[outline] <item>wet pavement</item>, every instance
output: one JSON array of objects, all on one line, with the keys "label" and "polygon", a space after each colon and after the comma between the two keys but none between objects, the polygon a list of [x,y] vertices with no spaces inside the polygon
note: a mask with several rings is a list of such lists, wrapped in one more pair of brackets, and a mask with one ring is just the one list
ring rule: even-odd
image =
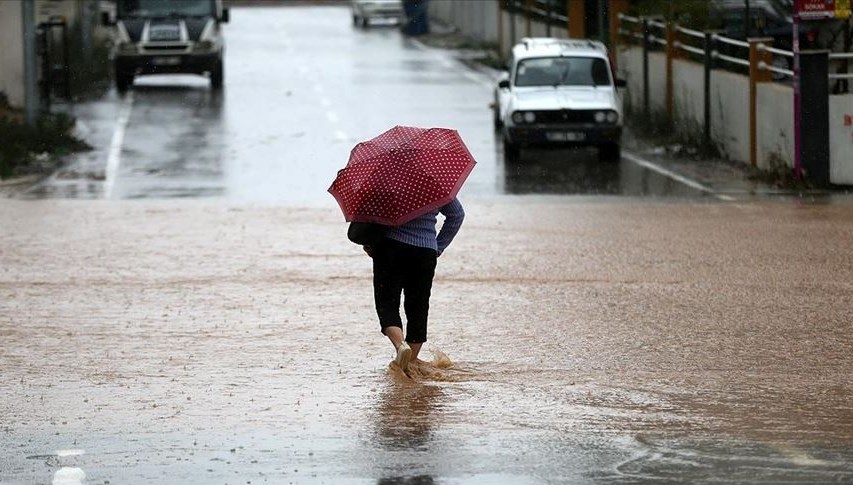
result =
[{"label": "wet pavement", "polygon": [[[206,78],[199,76],[142,76],[127,96],[111,91],[104,98],[74,105],[71,112],[80,120],[80,135],[96,149],[71,157],[66,166],[47,179],[13,193],[17,198],[97,198],[120,199],[175,197],[209,197],[281,203],[303,203],[323,200],[328,183],[345,161],[353,144],[373,137],[396,124],[451,127],[459,132],[480,164],[464,188],[466,195],[487,196],[506,194],[582,194],[705,198],[721,192],[745,200],[767,191],[758,183],[744,183],[744,172],[715,169],[696,174],[695,163],[674,170],[698,181],[694,186],[627,156],[615,163],[600,163],[595,149],[526,150],[520,163],[505,164],[499,134],[492,128],[491,109],[496,72],[472,67],[452,51],[427,47],[416,39],[403,38],[393,24],[366,29],[353,28],[346,6],[329,7],[235,8],[233,21],[226,26],[226,84],[223,92],[212,91]],[[647,152],[634,152],[641,159],[662,163]]]},{"label": "wet pavement", "polygon": [[[109,96],[79,108],[95,151],[82,155],[61,172],[0,204],[0,484],[59,483],[339,483],[350,484],[729,483],[841,483],[853,481],[853,341],[849,335],[853,318],[853,206],[845,197],[760,200],[749,186],[696,175],[704,191],[626,157],[617,164],[600,165],[589,150],[527,152],[527,165],[507,168],[495,145],[486,82],[447,55],[403,40],[394,28],[353,29],[344,7],[235,8],[228,29],[229,55],[224,94],[213,94],[201,77],[141,79],[128,97]],[[458,238],[438,262],[425,362],[407,377],[391,365],[392,349],[379,332],[372,302],[370,260],[344,237],[345,226],[335,202],[325,191],[355,141],[380,133],[393,118],[405,123],[456,126],[479,162],[461,196],[468,216]],[[273,58],[285,58],[288,68],[262,69]]]}]

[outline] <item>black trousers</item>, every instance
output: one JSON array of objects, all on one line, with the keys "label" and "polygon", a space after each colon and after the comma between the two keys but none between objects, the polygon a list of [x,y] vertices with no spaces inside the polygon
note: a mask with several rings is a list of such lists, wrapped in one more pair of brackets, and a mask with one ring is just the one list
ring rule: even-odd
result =
[{"label": "black trousers", "polygon": [[404,295],[403,304],[407,320],[406,341],[410,343],[426,343],[429,302],[438,254],[432,249],[413,246],[389,239],[385,240],[375,247],[373,252],[374,294],[376,308],[383,335],[386,328],[394,326],[403,328],[400,312],[401,295]]}]

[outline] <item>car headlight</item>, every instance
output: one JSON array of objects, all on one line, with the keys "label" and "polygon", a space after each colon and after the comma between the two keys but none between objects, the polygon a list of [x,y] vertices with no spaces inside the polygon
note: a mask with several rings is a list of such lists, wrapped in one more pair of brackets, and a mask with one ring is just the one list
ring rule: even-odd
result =
[{"label": "car headlight", "polygon": [[206,40],[198,42],[195,46],[195,49],[199,51],[209,51],[213,50],[214,46],[214,42],[207,40]]},{"label": "car headlight", "polygon": [[535,112],[525,111],[517,111],[512,114],[512,119],[516,124],[527,123],[532,123],[536,121],[536,117]]},{"label": "car headlight", "polygon": [[120,42],[118,45],[118,51],[121,53],[125,53],[129,54],[137,52],[137,48],[135,44],[131,42]]},{"label": "car headlight", "polygon": [[594,114],[594,120],[598,123],[605,123],[605,122],[613,124],[617,123],[619,117],[617,111],[599,111]]}]

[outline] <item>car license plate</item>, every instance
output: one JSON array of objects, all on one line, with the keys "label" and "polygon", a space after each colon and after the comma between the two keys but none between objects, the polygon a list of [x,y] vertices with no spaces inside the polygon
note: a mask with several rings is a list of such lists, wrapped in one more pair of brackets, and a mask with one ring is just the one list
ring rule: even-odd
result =
[{"label": "car license plate", "polygon": [[180,57],[154,57],[152,61],[153,65],[164,66],[173,66],[178,65],[182,62]]},{"label": "car license plate", "polygon": [[546,136],[549,141],[566,141],[570,142],[577,141],[581,141],[585,140],[585,133],[581,132],[573,132],[571,131],[567,132],[560,131],[556,132],[548,132]]}]

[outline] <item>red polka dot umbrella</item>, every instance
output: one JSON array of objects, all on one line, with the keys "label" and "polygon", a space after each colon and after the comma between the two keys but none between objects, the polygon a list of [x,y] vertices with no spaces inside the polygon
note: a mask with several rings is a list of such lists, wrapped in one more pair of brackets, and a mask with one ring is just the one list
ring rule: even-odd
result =
[{"label": "red polka dot umbrella", "polygon": [[347,166],[339,171],[329,190],[336,199],[347,221],[372,222],[394,226],[399,226],[417,217],[446,204],[454,198],[476,163],[469,151],[455,130],[440,128],[424,128],[396,126],[373,139],[359,143],[352,149]]}]

